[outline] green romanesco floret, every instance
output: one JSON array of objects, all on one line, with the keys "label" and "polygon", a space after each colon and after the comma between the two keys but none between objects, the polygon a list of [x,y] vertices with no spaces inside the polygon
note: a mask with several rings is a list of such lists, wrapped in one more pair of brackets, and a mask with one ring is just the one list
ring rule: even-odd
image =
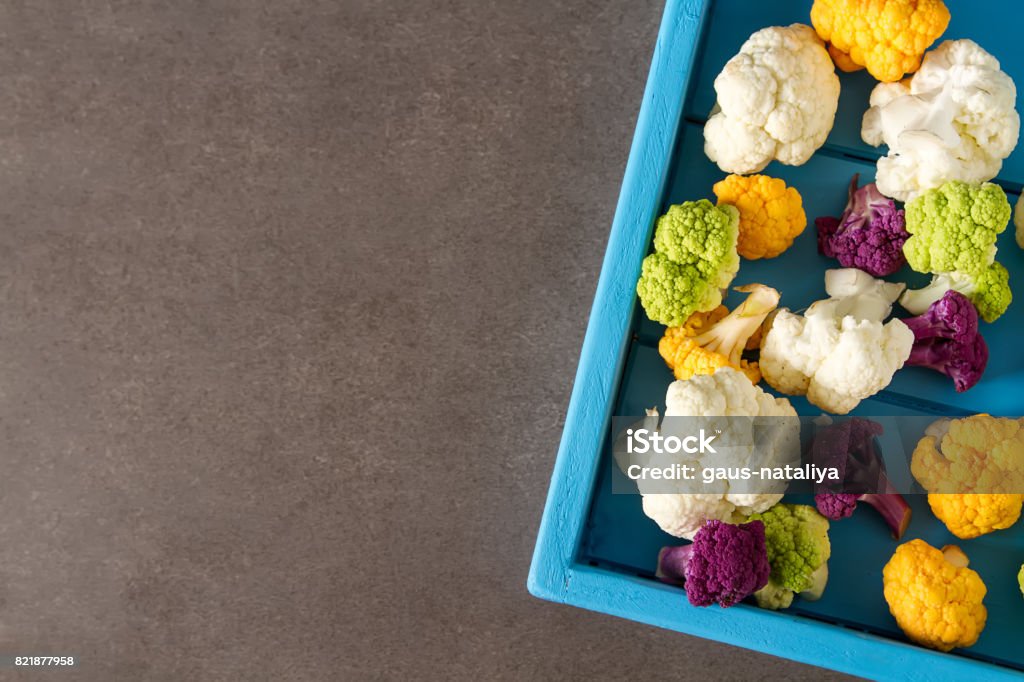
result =
[{"label": "green romanesco floret", "polygon": [[769,579],[768,585],[754,593],[758,606],[765,609],[776,610],[789,608],[793,601],[795,592],[778,584]]},{"label": "green romanesco floret", "polygon": [[829,521],[810,505],[777,504],[765,512],[749,516],[749,520],[760,520],[765,524],[766,544],[771,573],[768,585],[754,595],[762,608],[776,609],[789,607],[794,593],[799,593],[805,598],[813,600],[821,596],[828,578],[827,564],[831,551],[828,535]]},{"label": "green romanesco floret", "polygon": [[993,322],[1005,312],[1012,300],[1008,272],[1004,266],[995,261],[997,238],[1006,228],[1011,215],[1011,208],[1002,189],[991,183],[972,185],[958,181],[952,181],[922,194],[906,205],[906,229],[912,235],[904,245],[904,253],[911,267],[918,272],[935,274],[932,283],[923,289],[906,292],[899,302],[910,312],[919,315],[952,288],[971,299],[986,322]]},{"label": "green romanesco floret", "polygon": [[991,183],[972,185],[959,181],[951,181],[920,195],[906,205],[906,229],[912,235],[904,245],[904,253],[912,269],[924,273],[942,273],[957,272],[974,275],[988,268],[995,260],[997,238],[1006,228],[1011,216],[1011,209],[1004,192],[1000,187]]},{"label": "green romanesco floret", "polygon": [[1003,314],[1012,302],[1012,294],[1009,284],[1009,274],[1006,268],[998,262],[994,262],[990,267],[970,278],[974,286],[965,286],[968,298],[975,304],[981,317],[987,322],[993,322]]},{"label": "green romanesco floret", "polygon": [[948,290],[954,290],[966,296],[976,307],[980,316],[988,323],[996,321],[1007,309],[1012,301],[1012,294],[1009,284],[1009,273],[1003,265],[995,261],[989,267],[977,274],[969,274],[957,272],[936,274],[930,284],[921,289],[905,291],[900,300],[901,305],[909,312],[916,315],[924,314],[931,304],[942,298]]},{"label": "green romanesco floret", "polygon": [[666,214],[658,218],[654,240],[655,252],[644,260],[636,291],[649,318],[668,326],[681,326],[693,313],[713,310],[722,303],[722,291],[728,287],[738,270],[740,262],[737,247],[739,231],[739,212],[731,204],[717,207],[707,200],[672,205]]}]

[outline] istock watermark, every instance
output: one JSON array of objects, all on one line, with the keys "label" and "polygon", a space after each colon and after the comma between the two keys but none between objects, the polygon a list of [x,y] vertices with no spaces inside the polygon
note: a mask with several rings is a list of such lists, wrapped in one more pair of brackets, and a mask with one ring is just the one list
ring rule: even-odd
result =
[{"label": "istock watermark", "polygon": [[[978,416],[958,418],[912,415],[872,417],[660,417],[652,410],[647,416],[613,417],[611,451],[607,470],[613,494],[704,494],[755,495],[782,493],[918,494],[933,493],[1024,493],[1024,418]],[[971,476],[943,474],[959,467]],[[1003,438],[981,447],[999,433]]]},{"label": "istock watermark", "polygon": [[711,443],[722,433],[717,429],[714,435],[708,435],[704,429],[700,429],[697,435],[681,437],[673,435],[663,437],[659,431],[642,428],[637,430],[627,429],[627,451],[631,454],[646,454],[652,452],[663,454],[676,454],[681,453],[698,454],[717,453]]},{"label": "istock watermark", "polygon": [[813,464],[805,464],[800,466],[766,467],[755,469],[747,467],[700,467],[695,465],[677,464],[661,467],[632,464],[627,466],[626,475],[632,480],[700,481],[706,484],[718,482],[735,482],[756,480],[769,481],[808,481],[819,485],[827,481],[841,481],[839,467],[819,467]]}]

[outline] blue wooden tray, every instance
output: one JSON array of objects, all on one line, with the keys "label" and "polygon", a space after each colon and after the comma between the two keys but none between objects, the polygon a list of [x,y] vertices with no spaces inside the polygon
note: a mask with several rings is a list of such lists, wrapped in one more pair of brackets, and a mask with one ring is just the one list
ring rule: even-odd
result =
[{"label": "blue wooden tray", "polygon": [[[711,185],[725,175],[703,153],[702,125],[714,102],[713,79],[750,33],[765,26],[809,22],[810,1],[668,0],[586,336],[529,578],[533,595],[876,679],[1018,679],[1024,669],[1024,604],[1014,576],[1024,557],[1024,525],[969,541],[958,541],[931,515],[923,496],[909,496],[915,515],[906,539],[920,537],[937,546],[956,541],[987,584],[988,625],[975,647],[943,654],[909,644],[894,623],[882,596],[881,569],[895,547],[880,518],[868,511],[833,525],[829,586],[820,602],[798,601],[789,611],[773,612],[742,605],[730,609],[690,607],[682,591],[652,579],[658,548],[677,542],[643,515],[639,496],[611,495],[609,432],[611,415],[634,415],[661,403],[671,378],[655,348],[663,328],[645,319],[634,292],[642,259],[649,250],[654,220],[669,204],[706,197],[714,201]],[[1000,321],[983,329],[993,355],[984,381],[961,396],[942,375],[911,367],[899,372],[889,389],[857,408],[862,415],[936,414],[959,415],[983,411],[1014,416],[1024,414],[1024,355],[1018,351],[1024,303],[1016,303]],[[773,163],[764,172],[800,189],[809,219],[841,213],[852,173],[861,173],[863,183],[872,180],[879,151],[860,142],[859,125],[874,80],[862,72],[841,75],[842,91],[836,123],[827,143],[806,165],[794,168]],[[944,38],[972,38],[993,54],[1024,91],[1024,54],[1017,28],[1024,12],[1010,0],[983,3],[947,0],[953,18]],[[796,310],[824,296],[822,274],[836,264],[817,255],[813,224],[780,259],[744,263],[735,284],[763,282],[781,290],[784,305]],[[1013,243],[1012,226],[1001,239],[999,259],[1009,268],[1020,299],[1024,300],[1024,253]],[[1005,163],[998,181],[1014,203],[1024,181],[1024,143]],[[892,278],[919,285],[928,278],[907,271]],[[792,402],[803,415],[818,413],[801,398]]]}]

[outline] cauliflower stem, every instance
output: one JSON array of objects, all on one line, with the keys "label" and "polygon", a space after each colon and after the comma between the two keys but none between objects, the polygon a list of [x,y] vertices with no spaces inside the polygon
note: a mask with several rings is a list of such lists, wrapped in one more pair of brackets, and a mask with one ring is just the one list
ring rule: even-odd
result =
[{"label": "cauliflower stem", "polygon": [[975,275],[959,272],[943,273],[934,275],[930,283],[921,289],[907,291],[899,298],[902,308],[915,315],[925,314],[930,306],[941,300],[947,292],[954,291],[966,297],[973,303],[982,319],[989,323],[995,322],[1005,313],[1012,301],[1012,292],[1009,285],[1009,273],[1003,265],[994,261],[988,268]]},{"label": "cauliflower stem", "polygon": [[822,485],[816,490],[815,506],[822,515],[833,521],[851,516],[861,501],[875,508],[889,527],[894,538],[901,539],[911,521],[911,509],[889,480],[876,438],[884,432],[882,425],[872,420],[855,417],[825,426],[816,432],[811,442],[810,451],[812,462],[822,468],[835,468],[841,472],[840,481],[835,487]]},{"label": "cauliflower stem", "polygon": [[737,287],[736,291],[748,294],[747,299],[729,314],[724,305],[709,313],[696,313],[682,326],[668,328],[659,343],[659,352],[677,379],[686,380],[698,374],[711,374],[721,367],[732,367],[741,371],[755,384],[762,379],[757,363],[743,360],[742,354],[750,339],[758,332],[763,321],[777,306],[780,294],[774,289],[758,284]]},{"label": "cauliflower stem", "polygon": [[737,287],[737,291],[749,294],[747,298],[729,315],[698,335],[694,341],[707,350],[725,357],[731,366],[738,366],[743,351],[748,341],[760,327],[767,316],[776,309],[780,297],[777,290],[759,284]]}]

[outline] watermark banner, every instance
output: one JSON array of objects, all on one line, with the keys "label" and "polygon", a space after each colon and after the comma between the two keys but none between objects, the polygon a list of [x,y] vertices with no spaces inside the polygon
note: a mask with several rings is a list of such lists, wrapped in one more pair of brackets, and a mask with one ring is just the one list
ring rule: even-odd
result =
[{"label": "watermark banner", "polygon": [[833,417],[661,417],[654,415],[613,417],[612,484],[614,494],[690,494],[847,493],[851,494],[992,493],[1024,494],[1024,418],[980,416],[942,419],[933,416]]}]

